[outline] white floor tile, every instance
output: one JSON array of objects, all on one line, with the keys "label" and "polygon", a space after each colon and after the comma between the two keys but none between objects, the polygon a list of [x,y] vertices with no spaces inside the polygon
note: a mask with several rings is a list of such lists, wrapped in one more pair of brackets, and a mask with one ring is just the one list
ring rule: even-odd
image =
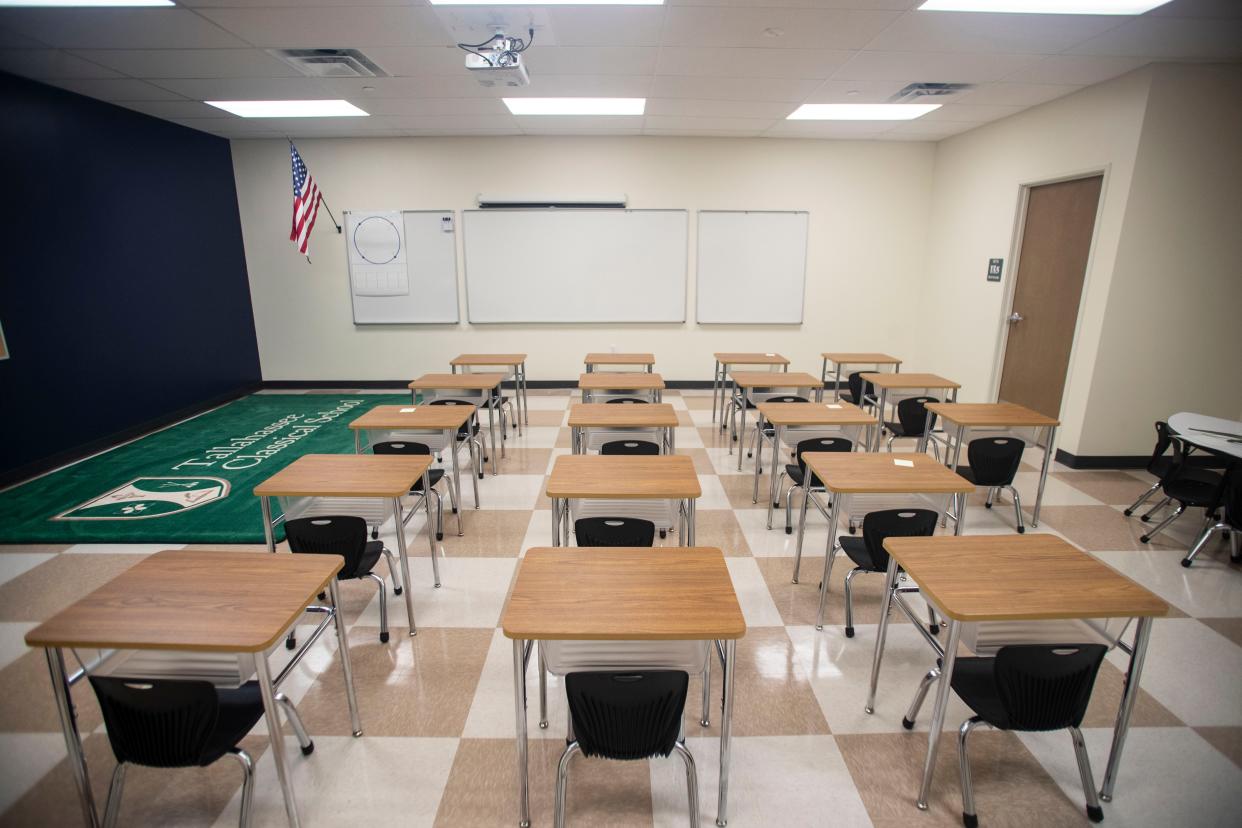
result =
[{"label": "white floor tile", "polygon": [[731,509],[732,507],[727,494],[716,475],[698,475],[702,492],[701,496],[696,501],[696,510],[714,510]]},{"label": "white floor tile", "polygon": [[678,451],[695,448],[703,448],[704,446],[700,435],[696,428],[690,427],[676,427],[674,431],[675,444]]},{"label": "white floor tile", "polygon": [[[463,738],[515,738],[514,672],[513,643],[497,628],[490,646],[463,732]],[[560,680],[554,676],[548,676],[549,727],[545,729],[538,728],[538,679],[536,654],[532,653],[526,672],[528,701],[526,710],[528,738],[564,739],[567,729],[567,709]]]},{"label": "white floor tile", "polygon": [[[506,442],[506,448],[523,448],[546,449],[554,447],[560,430],[558,426],[532,426],[523,428],[523,433],[520,437],[511,433],[509,438]],[[489,475],[490,473],[490,461],[489,463]]]},{"label": "white floor tile", "polygon": [[695,427],[700,427],[704,428],[711,427],[715,424],[712,418],[713,412],[709,409],[690,409],[688,413]]},{"label": "white floor tile", "polygon": [[527,550],[533,547],[546,547],[552,545],[551,510],[534,510],[523,541],[520,555],[524,556]]},{"label": "white floor tile", "polygon": [[[59,733],[0,733],[0,807],[0,812],[4,811],[34,785],[66,755],[64,737]],[[65,796],[77,796],[70,791],[66,791]]]},{"label": "white floor tile", "polygon": [[489,470],[485,479],[479,481],[481,507],[487,509],[518,510],[535,509],[544,490],[545,476],[540,474],[504,474],[493,476]]},{"label": "white floor tile", "polygon": [[115,554],[148,555],[165,550],[176,550],[185,548],[186,544],[134,544],[112,543],[88,543],[74,545],[65,550],[65,554]]},{"label": "white floor tile", "polygon": [[726,557],[725,561],[748,627],[775,626],[783,626],[783,620],[773,601],[764,579],[753,557]]},{"label": "white floor tile", "polygon": [[1242,574],[1237,569],[1208,556],[1197,557],[1191,569],[1182,567],[1179,561],[1187,554],[1182,550],[1145,549],[1140,551],[1097,552],[1093,554],[1127,576],[1135,580],[1178,608],[1195,617],[1231,617],[1242,616]]},{"label": "white floor tile", "polygon": [[715,471],[719,475],[753,475],[753,467],[745,467],[741,470],[737,470],[737,452],[730,454],[728,448],[707,447],[706,451]]},{"label": "white floor tile", "polygon": [[[441,587],[434,588],[430,559],[415,558],[410,560],[416,625],[432,627],[495,627],[498,623],[516,564],[516,558],[442,558],[440,562]],[[390,588],[387,594],[389,625],[406,625],[405,595],[394,596]],[[354,624],[374,627],[379,625],[379,600],[377,594]]]},{"label": "white floor tile", "polygon": [[1,670],[30,650],[24,640],[25,634],[39,625],[35,622],[6,622],[0,624],[0,668]]},{"label": "white floor tile", "polygon": [[5,583],[42,564],[54,558],[56,554],[34,553],[7,553],[0,556],[0,584]]},{"label": "white floor tile", "polygon": [[[784,507],[773,511],[773,530],[766,529],[766,509],[735,509],[734,514],[741,528],[753,555],[757,557],[789,557],[794,555],[796,550],[798,511],[796,502],[792,517],[794,533],[787,535],[784,531]],[[808,512],[803,551],[804,557],[822,557],[827,541],[828,530],[826,520],[812,507]]]},{"label": "white floor tile", "polygon": [[[527,399],[530,411],[557,411],[567,409],[570,403],[570,395],[568,393],[561,395],[529,395]],[[579,401],[577,395],[574,395],[574,402]]]}]

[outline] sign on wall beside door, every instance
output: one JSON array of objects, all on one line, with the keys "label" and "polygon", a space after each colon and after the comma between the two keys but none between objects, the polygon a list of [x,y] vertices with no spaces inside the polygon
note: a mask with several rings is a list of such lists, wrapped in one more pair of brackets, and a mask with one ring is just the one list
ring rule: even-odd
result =
[{"label": "sign on wall beside door", "polygon": [[1003,265],[1003,259],[999,258],[993,258],[989,260],[987,275],[987,281],[992,282],[1001,282]]}]

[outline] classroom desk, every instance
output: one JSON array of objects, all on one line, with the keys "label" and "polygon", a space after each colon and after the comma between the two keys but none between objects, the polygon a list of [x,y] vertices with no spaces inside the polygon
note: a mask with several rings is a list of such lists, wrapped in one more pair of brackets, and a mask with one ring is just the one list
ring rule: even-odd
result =
[{"label": "classroom desk", "polygon": [[692,640],[723,641],[724,670],[717,825],[726,826],[736,648],[736,641],[745,635],[746,625],[723,555],[717,548],[595,548],[591,549],[531,548],[521,560],[502,615],[501,626],[513,649],[519,807],[519,826],[530,826],[528,783],[526,702],[526,666],[535,640]]},{"label": "classroom desk", "polygon": [[949,621],[918,804],[925,811],[951,686],[950,682],[963,623],[972,622],[1136,617],[1138,623],[1123,695],[1116,721],[1110,754],[1100,798],[1111,801],[1119,762],[1135,704],[1153,619],[1167,614],[1169,607],[1163,600],[1088,554],[1053,535],[889,538],[883,543],[891,556],[877,635],[867,712],[872,713],[894,584],[901,567]]},{"label": "classroom desk", "polygon": [[[456,435],[460,428],[475,415],[475,409],[464,406],[433,406],[424,404],[417,406],[385,405],[376,406],[348,424],[354,434],[356,454],[361,454],[365,448],[370,448],[378,435],[380,441],[392,439],[394,433],[428,431],[442,432],[447,452],[451,455],[454,488],[460,501],[461,496],[460,471]],[[479,496],[477,478],[472,467],[471,476],[474,490],[475,508],[479,509]],[[462,505],[459,501],[457,512],[458,536],[462,536]]]},{"label": "classroom desk", "polygon": [[919,451],[926,451],[932,415],[939,415],[944,422],[956,426],[956,434],[952,440],[953,446],[952,457],[948,464],[954,471],[958,468],[961,450],[971,429],[999,430],[1028,427],[1045,429],[1045,441],[1037,494],[1033,509],[1031,526],[1038,527],[1042,499],[1052,455],[1055,436],[1060,421],[1019,405],[1008,403],[971,404],[967,403],[933,403],[926,406],[929,413],[923,439],[919,442]]},{"label": "classroom desk", "polygon": [[[828,518],[829,529],[816,626],[816,630],[822,630],[829,580],[834,559],[839,517],[847,509],[850,496],[860,494],[893,495],[956,495],[973,491],[974,485],[924,453],[847,453],[812,452],[802,455],[809,473],[814,475],[833,496]],[[801,505],[793,582],[798,580],[808,501],[814,496],[809,486]],[[962,533],[964,522],[960,517],[955,526],[956,535]],[[901,465],[906,462],[914,464],[910,466]]]},{"label": "classroom desk", "polygon": [[756,365],[781,366],[781,370],[788,371],[790,360],[777,353],[729,352],[714,352],[715,364],[713,378],[713,423],[717,420],[718,406],[722,422],[726,403],[725,388],[730,367],[734,365]]},{"label": "classroom desk", "polygon": [[681,546],[693,546],[695,530],[695,500],[703,494],[692,458],[682,455],[633,456],[629,455],[562,455],[556,459],[547,481],[546,494],[552,501],[552,546],[569,545],[569,499],[640,500],[681,500],[682,504],[679,511],[683,528],[678,540]]},{"label": "classroom desk", "polygon": [[950,391],[950,401],[955,402],[960,384],[935,374],[925,373],[866,373],[862,374],[863,381],[872,383],[878,393],[877,410],[877,428],[874,435],[873,451],[879,451],[885,419],[885,410],[890,392],[946,389]]},{"label": "classroom desk", "polygon": [[[822,383],[827,383],[829,362],[833,364],[835,369],[834,392],[834,401],[839,401],[842,367],[849,365],[874,365],[877,369],[883,365],[892,365],[895,372],[900,372],[901,360],[886,354],[873,352],[825,352],[820,355],[824,359],[821,371],[821,379]],[[863,402],[859,399],[856,403]]]},{"label": "classroom desk", "polygon": [[585,372],[592,373],[596,365],[606,365],[645,366],[645,372],[652,373],[655,360],[654,353],[587,353],[584,359]]},{"label": "classroom desk", "polygon": [[469,373],[457,374],[427,373],[408,384],[413,402],[419,391],[450,390],[485,392],[487,395],[485,405],[488,411],[493,476],[498,474],[497,450],[499,446],[500,457],[504,456],[503,440],[498,443],[496,436],[495,403],[500,398],[500,387],[506,376],[501,373]]},{"label": "classroom desk", "polygon": [[1187,412],[1179,412],[1169,418],[1169,426],[1183,440],[1201,449],[1226,457],[1242,460],[1242,422],[1235,421]]},{"label": "classroom desk", "polygon": [[661,402],[665,382],[660,374],[648,372],[602,372],[581,374],[578,383],[583,403],[589,403],[594,392],[613,390],[640,392],[651,397],[653,402],[657,403]]},{"label": "classroom desk", "polygon": [[582,403],[570,405],[568,423],[571,429],[571,444],[573,454],[586,454],[586,444],[583,438],[583,428],[612,429],[664,429],[665,453],[672,454],[675,449],[675,429],[678,423],[677,415],[671,404],[656,403],[650,404],[601,404]]},{"label": "classroom desk", "polygon": [[806,372],[734,371],[729,374],[732,384],[731,398],[736,397],[740,388],[741,398],[740,412],[741,416],[740,430],[730,436],[729,449],[732,453],[732,441],[739,441],[738,470],[742,467],[742,448],[745,442],[747,409],[746,402],[751,392],[757,388],[771,388],[799,390],[804,388],[814,389],[816,402],[822,401],[823,387],[813,376]]},{"label": "classroom desk", "polygon": [[[769,490],[767,520],[767,528],[771,530],[774,505],[780,494],[776,490],[776,481],[781,468],[780,441],[783,428],[808,427],[821,427],[833,429],[855,426],[870,427],[873,423],[871,416],[855,405],[841,402],[829,403],[776,403],[762,402],[757,404],[759,434],[763,435],[765,421],[773,426],[772,444],[773,454],[769,475]],[[757,502],[759,480],[762,464],[763,441],[762,436],[756,450],[753,502]]]},{"label": "classroom desk", "polygon": [[[68,686],[86,676],[83,669],[70,678],[66,673],[63,650],[69,648],[112,650],[181,650],[202,652],[253,654],[269,735],[282,733],[274,694],[289,667],[273,680],[266,654],[323,590],[328,592],[332,606],[317,608],[326,615],[314,634],[306,640],[290,667],[312,646],[329,621],[334,623],[354,736],[362,734],[354,690],[347,638],[338,614],[339,596],[335,577],[343,562],[336,556],[180,551],[156,552],[26,634],[25,643],[45,650],[70,764],[87,826],[99,826],[99,822]],[[283,737],[269,740],[290,826],[300,825]]]},{"label": "classroom desk", "polygon": [[[431,489],[428,472],[433,461],[430,455],[311,455],[302,456],[254,488],[254,492],[259,498],[263,516],[265,538],[269,551],[275,552],[274,527],[270,498],[292,497],[390,500],[397,540],[404,596],[411,636],[416,634],[413,600],[401,499],[409,494],[411,488],[421,476],[425,492]],[[430,496],[423,495],[435,586],[440,586],[434,519],[430,504]]]},{"label": "classroom desk", "polygon": [[511,354],[461,354],[450,361],[451,373],[457,373],[459,368],[465,373],[470,373],[472,368],[504,366],[512,369],[514,377],[515,402],[517,409],[515,416],[519,436],[522,424],[529,425],[528,408],[526,366],[527,353],[513,353]]}]

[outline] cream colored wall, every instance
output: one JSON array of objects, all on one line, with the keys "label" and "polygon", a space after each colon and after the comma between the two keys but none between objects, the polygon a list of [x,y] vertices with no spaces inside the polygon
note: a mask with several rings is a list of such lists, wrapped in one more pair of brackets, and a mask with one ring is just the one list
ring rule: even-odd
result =
[{"label": "cream colored wall", "polygon": [[[1105,170],[1105,183],[1082,301],[1079,327],[1063,402],[1059,446],[1072,453],[1089,453],[1081,442],[1084,421],[1122,228],[1150,83],[1150,72],[1141,70],[938,143],[925,272],[920,297],[917,359],[911,358],[906,367],[934,371],[962,382],[961,401],[993,401],[999,380],[999,347],[1016,264],[1012,245],[1020,213],[1022,186]],[[1004,279],[999,283],[986,282],[987,261],[994,257],[1005,257]]]},{"label": "cream colored wall", "polygon": [[1154,441],[1152,422],[1184,409],[1231,419],[1242,409],[1242,338],[1239,315],[1242,310],[1242,105],[1242,66],[1157,65],[1153,67],[1150,96],[1143,127],[1082,432],[1083,453],[1102,455],[1139,454]]},{"label": "cream colored wall", "polygon": [[576,378],[585,352],[596,350],[653,351],[667,379],[710,379],[713,350],[779,351],[793,359],[793,369],[817,372],[824,350],[890,350],[909,355],[924,347],[915,331],[931,194],[934,146],[927,143],[655,138],[511,137],[506,138],[301,140],[298,147],[338,218],[345,209],[461,209],[473,207],[479,191],[561,195],[626,192],[635,208],[736,209],[794,209],[810,211],[805,322],[799,326],[698,326],[694,321],[694,218],[692,213],[686,323],[669,325],[523,325],[355,326],[352,321],[343,243],[322,213],[311,240],[311,265],[287,241],[291,200],[287,146],[282,140],[233,141],[233,157],[264,379],[398,379],[447,368],[448,360],[460,352],[528,352],[530,379]]}]

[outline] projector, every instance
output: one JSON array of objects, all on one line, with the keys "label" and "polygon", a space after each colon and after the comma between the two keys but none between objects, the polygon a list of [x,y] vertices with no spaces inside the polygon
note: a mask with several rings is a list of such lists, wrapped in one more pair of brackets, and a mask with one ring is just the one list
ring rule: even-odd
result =
[{"label": "projector", "polygon": [[483,53],[467,52],[465,62],[466,68],[474,73],[475,78],[483,87],[524,87],[530,84],[529,75],[519,55],[511,52],[503,55],[503,62]]}]

